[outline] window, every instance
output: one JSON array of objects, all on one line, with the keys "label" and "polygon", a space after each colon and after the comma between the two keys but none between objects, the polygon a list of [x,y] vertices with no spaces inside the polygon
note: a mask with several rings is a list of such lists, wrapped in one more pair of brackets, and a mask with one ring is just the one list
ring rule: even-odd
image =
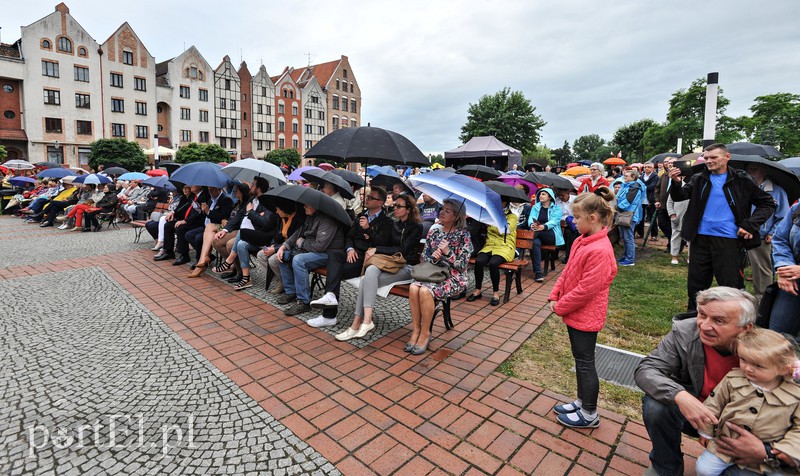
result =
[{"label": "window", "polygon": [[315,104],[318,104],[319,102],[319,97],[315,95],[311,96],[311,102]]},{"label": "window", "polygon": [[136,114],[139,115],[147,115],[147,103],[143,102],[136,101],[135,106],[136,104]]},{"label": "window", "polygon": [[325,130],[324,126],[318,126],[318,134],[323,135],[325,135]]},{"label": "window", "polygon": [[259,114],[263,114],[263,106],[261,104],[257,104],[256,107],[256,113]]},{"label": "window", "polygon": [[10,110],[6,110],[5,112],[4,110],[4,117],[7,119],[13,119],[16,117],[16,113],[14,111]]},{"label": "window", "polygon": [[294,98],[294,91],[292,90],[289,91],[289,96],[290,98]]},{"label": "window", "polygon": [[42,72],[43,76],[46,76],[58,78],[59,76],[59,64],[56,62],[46,60],[42,60]]},{"label": "window", "polygon": [[62,119],[58,118],[45,118],[45,131],[49,133],[62,133]]},{"label": "window", "polygon": [[339,128],[339,121],[338,117],[334,117],[333,119],[332,117],[332,126],[333,130],[338,130]]},{"label": "window", "polygon": [[305,108],[305,117],[308,118],[312,118],[312,110],[308,108]]},{"label": "window", "polygon": [[286,148],[285,147],[285,140],[284,138],[280,138],[278,142],[280,143],[278,145],[280,149]]},{"label": "window", "polygon": [[86,57],[88,56],[88,52],[86,48],[84,47],[79,47],[78,50],[78,55],[81,57]]},{"label": "window", "polygon": [[123,61],[124,64],[129,65],[133,65],[133,53],[130,51],[123,51],[122,57]]},{"label": "window", "polygon": [[335,86],[336,90],[340,90],[340,81],[337,77],[336,79]]},{"label": "window", "polygon": [[267,105],[265,106],[266,110],[265,113],[268,115],[272,115],[272,109],[271,105]]},{"label": "window", "polygon": [[157,105],[157,113],[160,114],[164,111],[163,110],[161,106],[159,105]]},{"label": "window", "polygon": [[111,124],[112,128],[112,136],[115,137],[124,137],[126,136],[125,131],[125,124],[113,123]]},{"label": "window", "polygon": [[263,150],[263,141],[259,140],[257,140],[256,143],[257,150]]},{"label": "window", "polygon": [[192,66],[189,71],[189,77],[193,79],[197,79],[198,75],[198,72],[197,67],[193,66]]},{"label": "window", "polygon": [[199,134],[199,142],[204,143],[208,143],[209,139],[209,133],[206,131],[200,131]]},{"label": "window", "polygon": [[199,121],[202,122],[208,122],[208,111],[206,110],[200,110],[199,113]]},{"label": "window", "polygon": [[279,104],[278,107],[278,113],[281,114],[285,114],[285,106],[283,104]]},{"label": "window", "polygon": [[351,127],[357,127],[357,123],[356,119],[351,119]]},{"label": "window", "polygon": [[282,120],[278,122],[278,131],[285,131],[285,124]]},{"label": "window", "polygon": [[148,126],[138,125],[136,125],[136,138],[140,138],[147,139],[149,135],[148,132]]},{"label": "window", "polygon": [[180,116],[182,120],[190,120],[191,118],[191,110],[188,108],[181,108],[180,112]]},{"label": "window", "polygon": [[112,109],[111,107],[112,112],[124,112],[124,100],[122,99],[116,98],[112,98],[111,103]]},{"label": "window", "polygon": [[283,89],[283,96],[284,98],[288,98],[288,91],[287,89]]},{"label": "window", "polygon": [[78,147],[78,153],[79,163],[82,165],[88,165],[89,161],[89,157],[91,153],[91,148],[89,147]]},{"label": "window", "polygon": [[350,93],[353,93],[354,92],[354,88],[353,83],[350,83]]},{"label": "window", "polygon": [[64,37],[59,37],[58,40],[57,47],[59,51],[67,53],[71,53],[72,51],[72,44],[70,40],[68,38]]},{"label": "window", "polygon": [[292,114],[293,116],[297,116],[298,114],[298,106],[296,105],[292,105]]},{"label": "window", "polygon": [[223,137],[219,139],[220,141],[220,145],[222,148],[227,149],[227,139]]},{"label": "window", "polygon": [[140,91],[146,91],[146,78],[138,77],[134,77],[134,89]]},{"label": "window", "polygon": [[325,118],[325,112],[323,111],[319,111],[318,114],[318,119],[320,120],[324,120]]},{"label": "window", "polygon": [[342,72],[343,74],[343,78],[346,79],[348,78],[347,70],[345,69],[343,69]]},{"label": "window", "polygon": [[222,109],[227,109],[227,105],[226,100],[225,98],[220,98],[220,103],[219,108]]},{"label": "window", "polygon": [[231,119],[231,126],[230,128],[235,130],[236,128],[237,130],[237,120],[235,119]]},{"label": "window", "polygon": [[334,95],[332,99],[332,109],[337,110],[339,109],[339,97],[335,95]]},{"label": "window", "polygon": [[246,121],[247,119],[247,112],[242,112],[242,119]]},{"label": "window", "polygon": [[189,99],[190,97],[190,88],[187,86],[180,86],[180,97]]},{"label": "window", "polygon": [[351,112],[355,113],[357,112],[356,101],[357,100],[353,99],[350,101],[351,107]]},{"label": "window", "polygon": [[348,101],[347,97],[343,97],[341,103],[341,110],[347,112],[348,110]]},{"label": "window", "polygon": [[227,119],[223,117],[222,117],[218,119],[220,119],[220,128],[227,128]]},{"label": "window", "polygon": [[123,75],[118,73],[110,73],[111,82],[111,86],[115,87],[119,87],[122,88],[123,86]]},{"label": "window", "polygon": [[268,96],[267,95],[267,88],[265,87],[261,87],[261,95],[264,97]]},{"label": "window", "polygon": [[265,132],[268,133],[272,133],[272,123],[265,123]]},{"label": "window", "polygon": [[75,98],[76,108],[90,108],[90,95],[86,94],[76,93]]},{"label": "window", "polygon": [[3,92],[7,93],[11,93],[14,91],[14,87],[10,84],[4,84],[2,90],[3,88]]},{"label": "window", "polygon": [[299,124],[295,122],[295,123],[292,124],[292,132],[295,133],[299,132]]},{"label": "window", "polygon": [[231,149],[236,149],[237,145],[237,141],[235,138],[231,138],[230,141],[230,145]]},{"label": "window", "polygon": [[180,138],[181,142],[191,142],[192,138],[192,131],[188,130],[181,130],[180,133]]},{"label": "window", "polygon": [[52,45],[50,41],[46,39],[43,39],[41,42],[41,48],[43,49],[50,50],[52,49]]},{"label": "window", "polygon": [[225,79],[225,81],[224,85],[225,85],[224,89],[226,90],[230,90],[231,88],[231,80],[229,79]]},{"label": "window", "polygon": [[247,96],[246,94],[242,94],[242,102],[247,102]]},{"label": "window", "polygon": [[310,140],[306,140],[305,143],[305,147],[306,149],[310,149],[312,146],[312,141]]},{"label": "window", "polygon": [[297,150],[299,143],[298,139],[293,139],[292,142],[292,147]]},{"label": "window", "polygon": [[158,132],[162,132],[163,131],[163,127],[162,125],[158,125],[157,128]]},{"label": "window", "polygon": [[237,107],[236,101],[234,100],[230,100],[230,109],[235,111]]},{"label": "window", "polygon": [[313,126],[309,124],[308,123],[305,127],[305,133],[308,134],[312,134],[313,132]]},{"label": "window", "polygon": [[263,132],[264,130],[264,126],[263,122],[257,122],[256,125],[256,132]]},{"label": "window", "polygon": [[47,146],[47,157],[48,161],[59,163],[63,163],[63,146],[57,146],[59,147],[51,146]]},{"label": "window", "polygon": [[74,77],[75,81],[89,82],[89,68],[81,66],[74,66]]},{"label": "window", "polygon": [[204,89],[199,89],[199,100],[205,102],[209,101],[208,100],[208,90]]},{"label": "window", "polygon": [[43,89],[44,104],[55,105],[60,105],[60,92],[56,90]]}]

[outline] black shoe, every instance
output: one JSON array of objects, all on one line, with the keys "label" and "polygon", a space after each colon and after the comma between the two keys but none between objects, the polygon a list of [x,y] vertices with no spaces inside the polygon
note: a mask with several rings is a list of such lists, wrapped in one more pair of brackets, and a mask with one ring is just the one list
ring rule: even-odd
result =
[{"label": "black shoe", "polygon": [[226,279],[226,282],[231,283],[237,283],[242,279],[242,275],[241,275],[237,273],[233,273],[235,274],[231,277]]},{"label": "black shoe", "polygon": [[171,260],[175,258],[175,256],[171,254],[161,254],[154,257],[154,261],[158,261]]},{"label": "black shoe", "polygon": [[190,259],[186,256],[185,255],[181,255],[171,264],[174,266],[182,265],[188,263],[189,263]]},{"label": "black shoe", "polygon": [[191,261],[189,265],[190,269],[193,270],[196,268],[197,261],[195,260],[196,261]]},{"label": "black shoe", "polygon": [[464,298],[465,296],[466,298],[466,291],[463,291],[463,292],[451,298],[451,300],[459,300]]},{"label": "black shoe", "polygon": [[296,301],[296,295],[290,295],[284,294],[282,295],[277,297],[276,302],[281,305],[288,304],[292,302]]},{"label": "black shoe", "polygon": [[544,281],[543,276],[541,273],[536,273],[535,278],[535,282],[540,283]]},{"label": "black shoe", "polygon": [[238,271],[234,270],[222,274],[220,277],[222,279],[229,279],[235,276],[237,276],[237,272]]},{"label": "black shoe", "polygon": [[480,293],[476,295],[475,294],[471,294],[465,299],[469,302],[472,302],[481,298],[482,297],[482,293]]},{"label": "black shoe", "polygon": [[496,306],[499,305],[500,301],[499,298],[497,298],[493,297],[490,302],[491,307],[492,306]]}]

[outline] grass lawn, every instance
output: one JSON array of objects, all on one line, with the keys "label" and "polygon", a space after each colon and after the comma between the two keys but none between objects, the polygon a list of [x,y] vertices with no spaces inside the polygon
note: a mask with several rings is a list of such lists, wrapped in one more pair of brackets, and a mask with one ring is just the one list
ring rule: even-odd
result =
[{"label": "grass lawn", "polygon": [[[611,288],[607,326],[599,333],[598,341],[602,344],[642,354],[649,353],[670,329],[672,316],[685,310],[687,301],[686,290],[687,265],[684,261],[679,265],[670,265],[670,255],[664,252],[664,246],[651,247],[649,243],[645,250],[637,249],[637,258],[635,267],[620,267]],[[497,369],[505,374],[533,382],[537,385],[568,396],[576,395],[575,374],[571,370],[574,365],[570,350],[566,327],[558,316],[551,315],[524,345]],[[637,420],[641,420],[641,393],[609,383],[601,381],[599,405]]]}]

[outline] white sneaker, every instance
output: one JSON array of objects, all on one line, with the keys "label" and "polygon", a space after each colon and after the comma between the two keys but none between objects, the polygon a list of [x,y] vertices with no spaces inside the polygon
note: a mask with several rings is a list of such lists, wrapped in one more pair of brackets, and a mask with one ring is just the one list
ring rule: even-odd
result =
[{"label": "white sneaker", "polygon": [[677,265],[679,264],[679,260],[678,259],[673,257],[671,261],[672,266],[673,265]]},{"label": "white sneaker", "polygon": [[374,329],[375,325],[372,321],[371,323],[367,324],[362,323],[359,329],[355,335],[354,337],[357,338],[361,338]]},{"label": "white sneaker", "polygon": [[359,330],[353,330],[352,328],[348,327],[346,330],[339,334],[335,335],[336,340],[341,341],[347,341],[355,337]]},{"label": "white sneaker", "polygon": [[67,229],[68,227],[66,223],[62,224],[62,225],[58,227],[58,229],[63,230]]},{"label": "white sneaker", "polygon": [[319,299],[310,302],[310,306],[315,309],[326,309],[338,307],[338,302],[335,295],[329,291]]},{"label": "white sneaker", "polygon": [[317,317],[306,321],[309,326],[317,328],[321,327],[334,326],[337,322],[337,318],[326,318],[321,315]]}]

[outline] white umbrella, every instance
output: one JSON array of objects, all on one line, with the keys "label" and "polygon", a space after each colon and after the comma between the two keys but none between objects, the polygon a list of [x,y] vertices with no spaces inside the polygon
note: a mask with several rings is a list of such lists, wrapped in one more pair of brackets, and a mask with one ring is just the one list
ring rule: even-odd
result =
[{"label": "white umbrella", "polygon": [[[162,146],[158,146],[158,156],[169,155],[174,156],[176,152],[177,151]],[[155,155],[157,149],[153,148],[149,148],[151,149],[145,149],[143,152],[147,155]]]},{"label": "white umbrella", "polygon": [[237,161],[222,168],[221,170],[232,178],[241,181],[252,182],[255,177],[261,176],[266,178],[270,184],[271,188],[286,184],[286,180],[280,168],[273,164],[259,159],[248,158]]},{"label": "white umbrella", "polygon": [[30,170],[34,168],[34,165],[27,161],[23,160],[10,160],[0,165],[2,165],[7,168],[17,170]]}]

